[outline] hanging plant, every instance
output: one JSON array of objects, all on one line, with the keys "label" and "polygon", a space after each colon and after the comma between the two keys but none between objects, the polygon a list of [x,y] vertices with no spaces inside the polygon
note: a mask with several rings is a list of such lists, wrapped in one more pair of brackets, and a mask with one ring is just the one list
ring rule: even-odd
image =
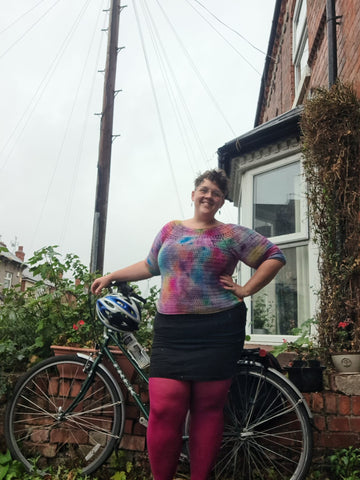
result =
[{"label": "hanging plant", "polygon": [[339,324],[343,322],[348,326],[349,340],[346,348],[351,351],[360,350],[360,216],[360,102],[351,86],[338,82],[329,89],[320,88],[315,91],[313,97],[306,102],[300,124],[302,135],[305,175],[308,187],[309,213],[313,230],[314,241],[319,246],[319,268],[321,284],[319,294],[319,307],[318,320],[320,345],[331,351],[338,351]]}]

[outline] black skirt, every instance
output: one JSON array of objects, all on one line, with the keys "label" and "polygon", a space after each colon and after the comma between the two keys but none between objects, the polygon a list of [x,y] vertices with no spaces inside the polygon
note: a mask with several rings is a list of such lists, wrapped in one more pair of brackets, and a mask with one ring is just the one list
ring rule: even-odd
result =
[{"label": "black skirt", "polygon": [[225,311],[209,314],[165,315],[157,312],[154,323],[154,337],[152,349],[150,368],[150,377],[156,377],[169,378],[188,381],[194,380],[199,381],[220,380],[230,378],[235,374],[236,363],[242,350],[245,338],[246,310],[245,302],[241,302],[235,307]]}]

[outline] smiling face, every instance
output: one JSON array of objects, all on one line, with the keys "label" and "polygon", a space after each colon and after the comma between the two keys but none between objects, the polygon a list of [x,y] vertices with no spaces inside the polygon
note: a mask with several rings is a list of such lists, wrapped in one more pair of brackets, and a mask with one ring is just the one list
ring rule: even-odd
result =
[{"label": "smiling face", "polygon": [[209,217],[214,217],[217,211],[221,208],[225,201],[225,197],[223,193],[220,189],[217,184],[206,179],[192,192],[192,200],[195,206],[195,212],[200,215],[205,215]]}]

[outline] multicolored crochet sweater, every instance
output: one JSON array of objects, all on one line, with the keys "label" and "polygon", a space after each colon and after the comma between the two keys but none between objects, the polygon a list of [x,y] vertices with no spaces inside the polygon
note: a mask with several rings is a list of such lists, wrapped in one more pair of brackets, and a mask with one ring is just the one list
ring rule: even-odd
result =
[{"label": "multicolored crochet sweater", "polygon": [[147,258],[147,263],[151,273],[162,277],[160,297],[158,303],[158,311],[165,314],[179,314],[196,313],[205,314],[230,309],[240,301],[233,293],[223,288],[218,277],[223,274],[232,275],[238,262],[240,261],[255,269],[264,261],[268,259],[277,259],[285,263],[285,258],[281,250],[266,238],[254,231],[245,227],[233,224],[221,224],[209,229],[195,230],[184,226],[181,221],[176,220],[166,224],[157,235]]}]

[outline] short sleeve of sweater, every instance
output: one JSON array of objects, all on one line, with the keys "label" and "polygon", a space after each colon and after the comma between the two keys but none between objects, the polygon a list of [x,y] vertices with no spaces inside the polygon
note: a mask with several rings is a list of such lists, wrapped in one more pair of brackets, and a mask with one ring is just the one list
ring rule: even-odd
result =
[{"label": "short sleeve of sweater", "polygon": [[228,225],[230,241],[236,257],[245,264],[253,268],[258,268],[263,261],[270,259],[277,259],[285,264],[286,262],[285,256],[278,246],[274,244],[265,237],[251,229],[237,225]]},{"label": "short sleeve of sweater", "polygon": [[174,222],[170,222],[164,226],[157,235],[154,240],[147,258],[146,261],[149,268],[151,274],[155,276],[160,275],[159,263],[158,262],[158,257],[160,249],[164,240],[170,232],[172,228],[172,223]]}]

